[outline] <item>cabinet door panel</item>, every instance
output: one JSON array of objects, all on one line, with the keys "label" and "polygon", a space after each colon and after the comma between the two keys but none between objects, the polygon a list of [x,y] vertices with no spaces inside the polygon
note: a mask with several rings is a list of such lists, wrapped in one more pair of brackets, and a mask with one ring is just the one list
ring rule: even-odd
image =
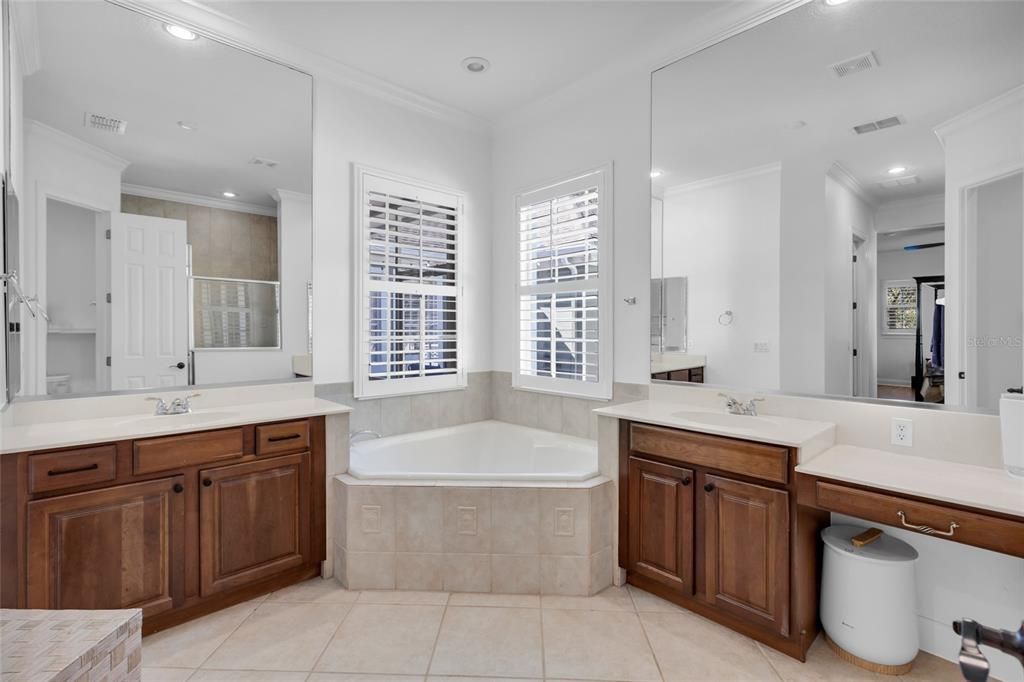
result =
[{"label": "cabinet door panel", "polygon": [[182,475],[164,479],[38,500],[28,503],[28,607],[52,609],[101,609],[142,608],[146,617],[171,608],[182,600],[184,589],[184,519],[185,513]]},{"label": "cabinet door panel", "polygon": [[631,457],[629,461],[629,570],[664,584],[683,594],[693,594],[693,470]]},{"label": "cabinet door panel", "polygon": [[787,637],[789,632],[789,513],[787,492],[712,475],[704,475],[701,495],[704,513],[705,597],[721,609],[770,628]]},{"label": "cabinet door panel", "polygon": [[200,561],[201,593],[205,596],[265,578],[307,562],[309,555],[310,483],[309,452],[207,470],[200,473]]}]

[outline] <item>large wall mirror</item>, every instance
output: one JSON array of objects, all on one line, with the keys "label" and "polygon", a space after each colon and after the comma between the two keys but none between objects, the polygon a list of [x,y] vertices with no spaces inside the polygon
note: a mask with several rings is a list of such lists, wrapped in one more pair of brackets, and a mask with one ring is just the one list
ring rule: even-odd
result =
[{"label": "large wall mirror", "polygon": [[95,394],[118,391],[302,378],[311,376],[312,182],[312,77],[191,31],[102,0],[49,1],[9,0],[7,48],[9,71],[5,231],[7,298],[8,390],[11,397]]},{"label": "large wall mirror", "polygon": [[1001,392],[1024,383],[1024,278],[1024,2],[856,0],[840,4],[815,0],[663,68],[652,76],[652,379],[699,382],[757,391],[899,400],[975,411],[995,412]]}]

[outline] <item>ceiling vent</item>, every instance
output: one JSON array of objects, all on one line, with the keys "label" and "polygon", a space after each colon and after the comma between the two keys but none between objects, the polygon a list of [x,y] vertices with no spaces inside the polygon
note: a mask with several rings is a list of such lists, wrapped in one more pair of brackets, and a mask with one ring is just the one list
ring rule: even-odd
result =
[{"label": "ceiling vent", "polygon": [[127,124],[124,120],[100,114],[85,112],[84,117],[84,125],[88,128],[105,132],[121,135],[125,134]]},{"label": "ceiling vent", "polygon": [[833,64],[829,67],[834,75],[838,78],[844,78],[860,72],[866,71],[878,67],[877,60],[872,52],[868,52]]},{"label": "ceiling vent", "polygon": [[909,176],[903,176],[898,178],[888,179],[881,182],[879,184],[882,188],[892,189],[905,186],[915,185],[920,183],[919,177],[915,175],[911,175]]},{"label": "ceiling vent", "polygon": [[859,135],[877,131],[883,129],[895,127],[903,125],[903,121],[898,115],[889,117],[857,125],[853,127],[853,131]]},{"label": "ceiling vent", "polygon": [[248,162],[249,165],[259,166],[273,169],[280,165],[278,161],[270,159],[257,157],[252,157]]}]

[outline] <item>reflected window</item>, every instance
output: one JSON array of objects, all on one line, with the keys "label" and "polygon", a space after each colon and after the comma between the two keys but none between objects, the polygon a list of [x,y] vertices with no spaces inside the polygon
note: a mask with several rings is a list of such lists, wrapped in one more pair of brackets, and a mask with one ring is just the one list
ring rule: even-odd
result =
[{"label": "reflected window", "polygon": [[274,349],[280,347],[280,295],[278,282],[258,281],[216,278],[193,277],[193,349]]},{"label": "reflected window", "polygon": [[917,328],[917,288],[914,280],[894,280],[885,282],[884,291],[884,316],[885,334],[913,334]]}]

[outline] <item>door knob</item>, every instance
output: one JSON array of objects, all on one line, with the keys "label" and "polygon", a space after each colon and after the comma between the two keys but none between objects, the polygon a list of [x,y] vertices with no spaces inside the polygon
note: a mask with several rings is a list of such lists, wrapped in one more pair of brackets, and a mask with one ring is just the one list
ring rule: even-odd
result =
[{"label": "door knob", "polygon": [[180,370],[185,368],[186,366],[185,362],[181,361],[177,363],[171,365],[168,367],[174,369],[178,369]]},{"label": "door knob", "polygon": [[713,483],[708,483],[703,486],[703,489],[707,492],[711,492],[713,491],[715,487]]},{"label": "door knob", "polygon": [[207,478],[202,481],[203,486],[206,487],[210,487],[212,484],[212,480]]},{"label": "door knob", "polygon": [[691,483],[691,477],[687,476],[685,476],[681,481],[682,485],[687,486]]}]

